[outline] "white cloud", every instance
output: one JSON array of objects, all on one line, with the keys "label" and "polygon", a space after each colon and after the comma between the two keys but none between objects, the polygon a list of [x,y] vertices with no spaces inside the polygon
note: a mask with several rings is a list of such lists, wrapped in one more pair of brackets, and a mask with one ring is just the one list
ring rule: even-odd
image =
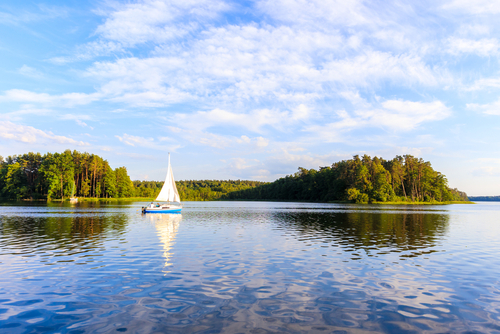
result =
[{"label": "white cloud", "polygon": [[[252,158],[246,159],[241,157],[229,159],[229,161],[223,161],[226,166],[220,170],[226,175],[230,175],[234,177],[246,179],[263,180],[271,181],[283,176],[295,173],[298,167],[302,167],[308,169],[317,169],[321,166],[329,166],[334,162],[343,159],[351,158],[351,155],[335,153],[319,154],[310,153],[306,154],[300,154],[294,153],[284,147],[280,147],[273,151],[272,155],[262,159],[256,159]],[[288,143],[292,146],[294,144]]]},{"label": "white cloud", "polygon": [[384,80],[389,80],[398,83],[416,83],[429,86],[435,85],[442,81],[448,81],[446,73],[442,73],[437,69],[433,69],[427,65],[419,56],[410,54],[402,54],[395,56],[388,52],[372,51],[368,51],[351,58],[344,59],[337,61],[332,61],[324,64],[324,69],[321,74],[322,81],[330,81],[353,85],[354,86],[371,86]]},{"label": "white cloud", "polygon": [[304,128],[305,132],[314,135],[308,140],[312,141],[316,141],[318,137],[321,141],[329,143],[336,142],[347,142],[348,140],[345,134],[346,133],[354,129],[359,128],[366,125],[366,121],[361,118],[357,118],[350,115],[344,110],[338,110],[337,113],[338,121],[322,124],[317,124],[308,126]]},{"label": "white cloud", "polygon": [[18,25],[24,23],[29,23],[46,20],[51,20],[59,17],[63,17],[67,16],[68,12],[67,8],[53,6],[39,5],[37,11],[33,11],[19,10],[13,13],[9,13],[4,11],[0,12],[0,24]]},{"label": "white cloud", "polygon": [[233,145],[233,141],[231,137],[206,132],[190,131],[183,131],[182,137],[197,145],[207,146],[220,149],[224,149],[232,145]]},{"label": "white cloud", "polygon": [[188,33],[196,29],[197,23],[201,21],[205,18],[215,18],[221,11],[229,9],[228,5],[224,1],[208,0],[172,0],[168,1],[152,0],[146,0],[139,3],[130,3],[119,7],[119,9],[106,13],[102,13],[107,17],[105,22],[97,28],[96,33],[106,39],[119,42],[129,47],[140,43],[151,42],[159,43],[184,36]]},{"label": "white cloud", "polygon": [[453,37],[448,39],[448,44],[449,52],[455,55],[465,53],[476,54],[483,57],[490,56],[498,55],[500,49],[500,45],[499,41],[495,38],[470,39]]},{"label": "white cloud", "polygon": [[119,140],[127,145],[134,147],[141,147],[155,150],[166,151],[170,151],[174,152],[177,149],[182,147],[176,143],[172,143],[167,145],[159,143],[168,139],[165,137],[161,137],[156,140],[154,138],[150,137],[147,138],[145,137],[130,135],[125,133],[121,136],[116,135],[115,137],[119,139]]},{"label": "white cloud", "polygon": [[500,98],[499,100],[486,104],[474,104],[476,103],[466,104],[467,108],[475,111],[490,115],[500,115]]},{"label": "white cloud", "polygon": [[[370,138],[374,144],[390,146],[401,138],[401,133],[425,128],[421,125],[445,119],[452,111],[442,102],[432,100],[429,96],[443,97],[443,90],[456,88],[465,77],[477,79],[469,90],[500,87],[499,80],[490,77],[498,63],[489,59],[474,59],[482,69],[487,61],[491,72],[466,73],[470,58],[457,56],[474,54],[485,58],[499,55],[500,44],[496,28],[482,15],[478,18],[473,15],[456,17],[450,13],[473,6],[465,1],[450,1],[446,10],[436,11],[435,4],[417,4],[390,0],[386,6],[362,0],[258,0],[250,4],[212,0],[142,0],[124,2],[106,1],[98,4],[106,7],[95,12],[103,18],[85,43],[74,47],[59,47],[54,50],[71,49],[72,53],[50,54],[51,61],[62,65],[57,70],[80,76],[78,84],[67,87],[95,87],[95,93],[63,93],[50,86],[34,92],[21,85],[0,93],[0,102],[7,104],[30,104],[21,110],[36,115],[54,111],[56,121],[69,118],[81,126],[94,125],[81,115],[87,111],[76,107],[94,102],[106,103],[99,110],[110,109],[109,118],[121,119],[122,130],[113,140],[132,151],[163,150],[190,145],[200,149],[250,157],[258,156],[261,162],[248,159],[238,165],[248,175],[266,175],[272,177],[297,164],[319,164],[322,156],[304,153],[316,149],[325,150],[332,141],[352,144],[355,138]],[[163,129],[130,130],[141,114],[150,116]],[[15,74],[34,77],[42,74],[35,68],[24,65]],[[270,158],[273,168],[264,167],[265,155],[275,154],[286,161],[286,166]],[[66,62],[93,60],[80,72]],[[492,105],[467,105],[482,112],[494,113]],[[60,108],[75,107],[74,116]],[[422,133],[414,131],[411,137],[416,141]],[[463,61],[464,74],[457,72]],[[413,102],[409,99],[421,99],[428,102]],[[286,147],[286,154],[280,151],[279,146]]]},{"label": "white cloud", "polygon": [[269,144],[269,139],[267,139],[262,137],[258,137],[257,139],[256,137],[256,146],[259,148],[263,148],[268,146]]},{"label": "white cloud", "polygon": [[9,121],[0,121],[0,137],[6,139],[27,144],[41,144],[46,143],[51,144],[69,144],[81,146],[90,145],[87,143],[82,141],[78,141],[64,136],[56,135],[49,131],[45,131],[34,128],[35,127],[16,124]]},{"label": "white cloud", "polygon": [[150,147],[155,145],[155,142],[153,138],[146,138],[138,136],[129,135],[125,133],[122,137],[117,135],[114,137],[116,137],[122,142],[130,146],[136,146]]},{"label": "white cloud", "polygon": [[471,86],[465,87],[465,90],[475,91],[482,90],[486,88],[500,88],[500,78],[484,78],[476,80]]},{"label": "white cloud", "polygon": [[473,1],[463,0],[453,0],[443,5],[443,9],[454,10],[458,10],[468,14],[496,14],[500,13],[500,2],[496,0],[477,0]]},{"label": "white cloud", "polygon": [[312,153],[306,154],[295,154],[285,149],[281,149],[273,154],[273,156],[268,158],[264,161],[262,163],[270,173],[270,180],[274,179],[295,173],[299,166],[308,169],[317,169],[324,166],[331,166],[332,162],[352,157],[349,155],[336,153],[332,152],[324,154],[316,154]]},{"label": "white cloud", "polygon": [[274,18],[288,23],[311,24],[318,24],[318,22],[328,22],[337,25],[342,25],[353,26],[370,22],[373,18],[364,5],[361,0],[346,1],[338,0],[261,0],[257,2],[258,8]]},{"label": "white cloud", "polygon": [[500,176],[500,159],[496,158],[478,158],[473,161],[473,167],[474,165],[473,173],[477,176],[493,176],[497,177]]},{"label": "white cloud", "polygon": [[457,33],[462,36],[479,36],[490,35],[491,30],[489,26],[485,24],[475,23],[470,23],[468,24],[463,24],[457,29]]},{"label": "white cloud", "polygon": [[89,125],[82,121],[77,119],[77,120],[74,121],[79,125],[83,127],[89,127],[92,131],[93,129],[93,127],[89,126]]},{"label": "white cloud", "polygon": [[55,57],[48,59],[48,61],[57,64],[61,65],[72,62],[89,60],[95,58],[95,57],[108,56],[115,54],[125,53],[125,48],[120,44],[115,42],[109,41],[95,41],[82,45],[78,46],[75,50],[74,55],[68,56],[63,56]]},{"label": "white cloud", "polygon": [[54,113],[55,112],[51,109],[43,108],[36,108],[34,105],[30,104],[20,105],[20,109],[2,114],[0,117],[6,120],[14,121],[18,121],[23,119],[25,115],[36,116],[49,115]]},{"label": "white cloud", "polygon": [[201,111],[191,114],[183,114],[179,113],[175,114],[169,118],[169,122],[176,124],[179,126],[192,130],[201,131],[217,126],[237,126],[257,133],[261,132],[264,127],[269,126],[283,131],[287,131],[287,126],[298,122],[307,121],[312,113],[306,105],[300,105],[291,111],[285,111],[265,109],[254,110],[248,113],[237,113],[220,109],[215,109],[208,111]]},{"label": "white cloud", "polygon": [[23,65],[19,70],[19,72],[21,75],[33,78],[42,78],[43,76],[43,74],[41,72],[34,68],[30,67],[26,65]]},{"label": "white cloud", "polygon": [[[441,83],[452,81],[446,69],[429,65],[415,52],[393,53],[389,51],[378,51],[366,46],[353,53],[349,41],[353,36],[347,37],[337,31],[306,30],[292,27],[249,24],[240,26],[229,25],[205,30],[183,44],[171,43],[159,43],[154,52],[155,56],[142,58],[130,57],[114,61],[96,62],[85,72],[86,76],[102,83],[99,90],[104,98],[114,102],[125,102],[129,104],[155,107],[191,101],[206,105],[218,106],[226,105],[240,109],[250,101],[254,106],[264,104],[281,105],[293,102],[297,105],[319,101],[344,90],[346,85],[356,87],[368,87],[387,81],[396,84],[434,86]],[[363,45],[359,38],[355,48]]]},{"label": "white cloud", "polygon": [[241,170],[246,169],[253,165],[257,161],[258,163],[258,160],[247,159],[239,158],[233,158],[229,166],[232,169]]},{"label": "white cloud", "polygon": [[250,176],[250,179],[253,180],[270,180],[270,177],[271,173],[269,170],[265,169],[256,169],[258,170],[254,171],[255,174]]},{"label": "white cloud", "polygon": [[371,107],[370,103],[360,96],[359,91],[343,91],[345,92],[340,92],[339,95],[340,96],[344,98],[357,108],[369,108]]},{"label": "white cloud", "polygon": [[83,114],[78,115],[76,114],[64,114],[63,116],[62,114],[60,118],[64,120],[90,120],[93,118],[89,115]]},{"label": "white cloud", "polygon": [[251,138],[247,136],[243,135],[235,141],[240,144],[249,144],[254,146],[257,148],[264,148],[268,146],[269,144],[269,139],[268,139],[261,137]]},{"label": "white cloud", "polygon": [[500,166],[496,165],[498,166],[483,166],[473,169],[473,174],[476,176],[496,176],[496,177],[500,176]]},{"label": "white cloud", "polygon": [[421,123],[441,120],[451,115],[451,110],[440,101],[436,101],[428,103],[422,102],[417,102],[398,100],[390,100],[382,103],[382,109],[374,113],[368,111],[357,113],[364,118],[368,118],[371,125],[378,125],[397,130],[411,130],[420,125]]},{"label": "white cloud", "polygon": [[52,95],[45,93],[37,93],[20,89],[12,89],[4,92],[4,94],[0,96],[0,102],[9,102],[38,103],[48,105],[53,105],[69,107],[88,104],[98,99],[99,94],[95,93],[94,94],[76,93],[70,93],[59,95]]},{"label": "white cloud", "polygon": [[[257,152],[261,152],[268,147],[270,143],[270,139],[261,136],[255,137],[250,137],[246,135],[237,136],[213,133],[205,131],[212,123],[207,125],[202,122],[191,124],[192,121],[196,119],[196,117],[192,117],[185,121],[177,120],[179,127],[167,126],[166,129],[173,134],[169,137],[161,137],[167,141],[172,141],[176,140],[182,143],[187,142],[197,145],[212,147],[212,148],[229,150],[232,149],[237,150],[241,154],[248,154]],[[223,124],[231,128],[231,123]],[[241,125],[238,121],[236,124]]]},{"label": "white cloud", "polygon": [[187,91],[191,88],[177,83],[176,74],[177,70],[185,67],[184,60],[177,58],[161,58],[155,57],[146,59],[132,58],[128,58],[120,59],[115,62],[96,62],[86,71],[86,76],[99,80],[104,83],[99,90],[104,98],[114,102],[125,102],[133,106],[147,106],[156,107],[185,101],[193,98],[191,94]]},{"label": "white cloud", "polygon": [[416,102],[400,100],[389,100],[381,102],[379,106],[373,106],[370,108],[359,109],[350,114],[344,110],[337,111],[337,121],[325,124],[318,124],[305,127],[305,131],[313,134],[326,142],[348,142],[349,140],[345,133],[355,129],[379,127],[396,132],[413,130],[424,122],[436,121],[441,120],[451,115],[451,110],[440,101],[428,102]]}]

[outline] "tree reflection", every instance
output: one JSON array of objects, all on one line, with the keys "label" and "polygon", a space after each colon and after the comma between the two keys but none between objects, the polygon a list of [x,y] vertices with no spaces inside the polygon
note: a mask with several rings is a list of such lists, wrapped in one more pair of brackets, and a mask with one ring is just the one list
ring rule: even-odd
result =
[{"label": "tree reflection", "polygon": [[320,238],[331,243],[337,244],[341,247],[348,248],[364,249],[370,255],[375,251],[387,250],[394,252],[418,250],[404,256],[416,256],[427,252],[423,249],[434,246],[439,239],[446,231],[449,221],[449,215],[437,213],[412,213],[369,211],[344,211],[342,212],[281,212],[275,213],[275,219],[284,227],[296,231],[298,239],[308,240],[312,238]]},{"label": "tree reflection", "polygon": [[98,243],[108,234],[112,234],[117,236],[123,233],[128,222],[128,218],[126,214],[105,215],[87,214],[75,215],[70,213],[67,215],[57,215],[37,217],[15,216],[6,216],[0,217],[0,225],[1,245],[22,248],[25,252],[28,248],[35,250],[49,243],[54,247],[67,249],[77,247],[83,244]]}]

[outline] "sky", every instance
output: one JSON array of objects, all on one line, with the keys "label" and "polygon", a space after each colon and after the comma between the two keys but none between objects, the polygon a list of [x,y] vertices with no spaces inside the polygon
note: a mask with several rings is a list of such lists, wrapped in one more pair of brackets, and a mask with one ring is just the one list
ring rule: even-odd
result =
[{"label": "sky", "polygon": [[318,169],[357,154],[381,157],[388,160],[400,155],[410,154],[431,162],[434,169],[446,175],[450,186],[474,195],[500,195],[500,0],[373,1],[351,0],[267,0],[245,1],[195,0],[92,1],[68,0],[33,1],[1,0],[0,5],[0,153],[3,157],[30,152],[61,152],[67,149],[97,154],[107,160],[113,168],[125,166],[133,180],[164,180],[169,151],[176,180],[219,179],[237,179],[270,181],[296,172],[298,167]]}]

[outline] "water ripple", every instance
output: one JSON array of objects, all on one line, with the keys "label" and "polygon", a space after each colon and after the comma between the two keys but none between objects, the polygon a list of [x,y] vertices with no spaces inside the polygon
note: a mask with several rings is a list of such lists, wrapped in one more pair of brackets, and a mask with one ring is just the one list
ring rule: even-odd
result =
[{"label": "water ripple", "polygon": [[500,207],[457,206],[435,207],[366,206],[300,203],[217,202],[213,203],[187,203],[182,215],[141,215],[138,211],[143,203],[83,205],[0,205],[0,333],[54,332],[67,333],[122,332],[217,333],[251,332],[255,333],[428,332],[500,332],[500,261],[495,255],[500,250],[497,241],[499,229],[496,222]]}]

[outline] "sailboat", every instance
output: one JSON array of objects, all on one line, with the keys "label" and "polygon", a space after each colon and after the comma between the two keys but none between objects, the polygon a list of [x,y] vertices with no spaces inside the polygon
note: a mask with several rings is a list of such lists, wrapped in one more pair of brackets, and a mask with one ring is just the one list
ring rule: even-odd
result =
[{"label": "sailboat", "polygon": [[160,192],[155,201],[156,202],[168,202],[163,204],[157,203],[156,205],[153,201],[149,206],[141,208],[143,213],[180,213],[182,208],[180,198],[175,182],[170,162],[170,154],[169,152],[168,164],[168,168],[166,178],[163,186]]}]

